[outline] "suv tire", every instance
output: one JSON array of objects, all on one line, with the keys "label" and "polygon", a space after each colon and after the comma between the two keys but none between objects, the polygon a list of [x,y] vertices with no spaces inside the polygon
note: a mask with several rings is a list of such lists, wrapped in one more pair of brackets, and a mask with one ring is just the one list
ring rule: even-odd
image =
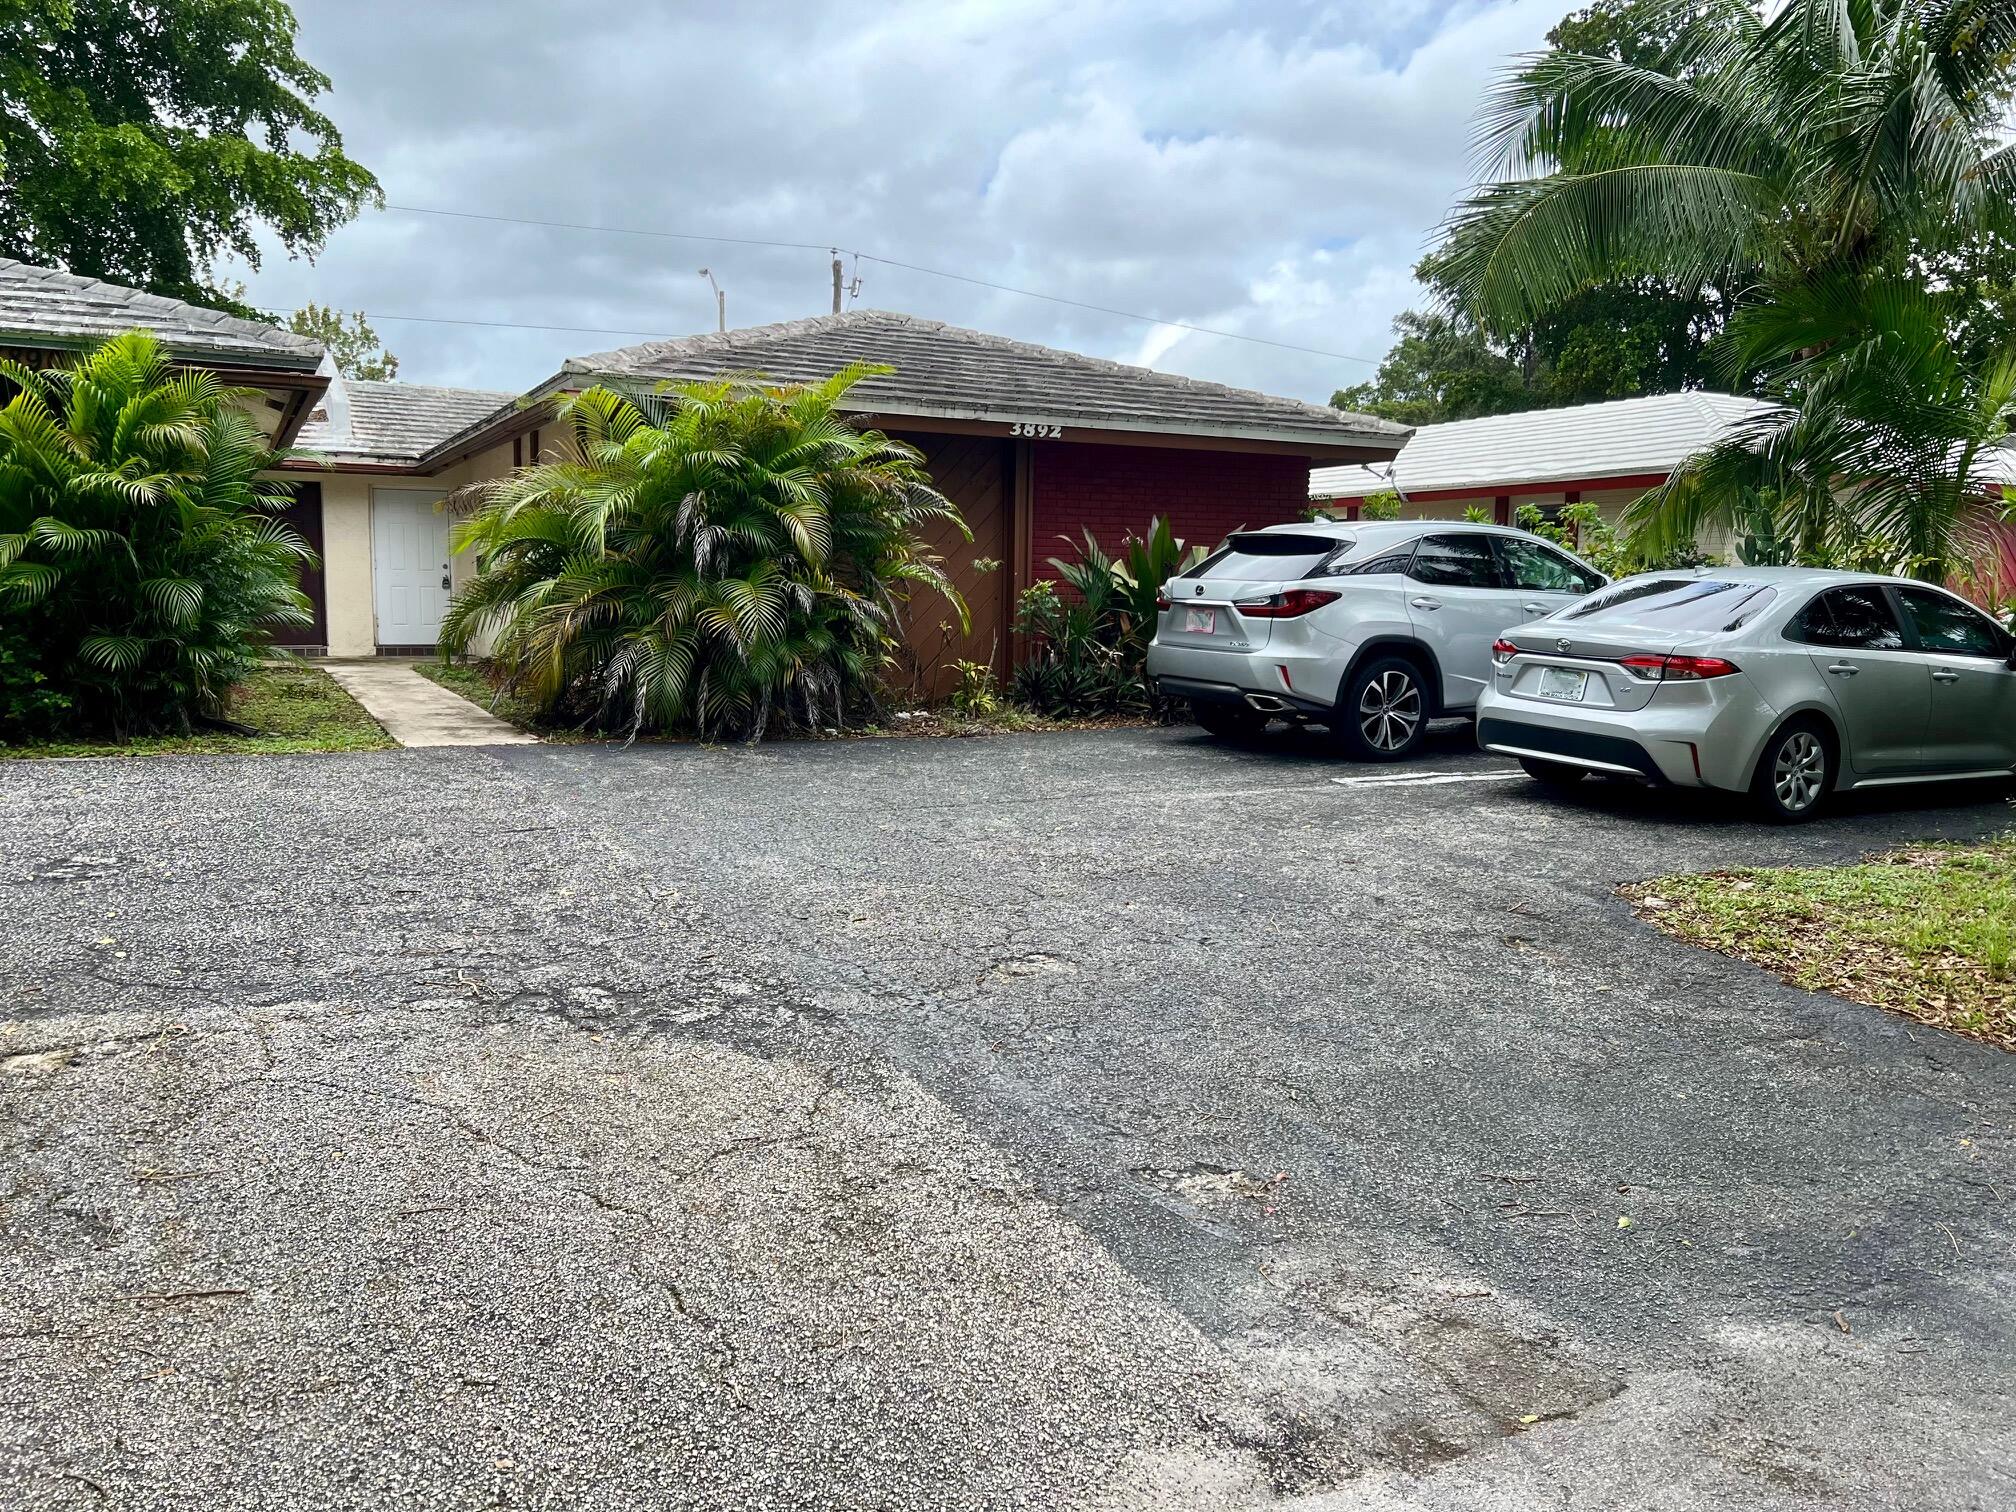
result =
[{"label": "suv tire", "polygon": [[1792,720],[1772,734],[1761,753],[1751,787],[1752,801],[1765,821],[1781,824],[1803,823],[1817,816],[1835,784],[1837,756],[1829,731],[1812,717]]},{"label": "suv tire", "polygon": [[1348,674],[1339,692],[1335,717],[1329,727],[1332,743],[1344,754],[1356,760],[1383,762],[1404,760],[1417,752],[1425,736],[1430,708],[1427,689],[1418,663],[1400,656],[1374,656]]},{"label": "suv tire", "polygon": [[1215,701],[1195,700],[1190,704],[1193,720],[1213,736],[1230,739],[1251,738],[1263,732],[1269,721],[1268,716],[1243,704]]}]

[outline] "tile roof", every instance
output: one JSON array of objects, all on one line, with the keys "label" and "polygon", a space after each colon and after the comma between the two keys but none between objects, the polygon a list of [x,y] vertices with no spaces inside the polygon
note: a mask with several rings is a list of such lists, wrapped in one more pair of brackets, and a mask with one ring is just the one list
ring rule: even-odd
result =
[{"label": "tile roof", "polygon": [[1391,452],[1408,434],[1405,428],[1371,417],[1027,343],[894,312],[867,310],[645,344],[571,359],[551,386],[572,386],[581,379],[700,379],[745,372],[784,382],[822,380],[850,363],[887,364],[897,371],[865,380],[853,390],[851,408],[862,413],[995,421],[1025,421],[1076,427],[1352,446]]},{"label": "tile roof", "polygon": [[[1416,432],[1393,464],[1394,484],[1404,494],[1471,488],[1484,492],[1523,486],[1669,472],[1688,456],[1720,440],[1742,422],[1775,408],[1766,401],[1730,394],[1690,391],[1424,426]],[[1351,497],[1363,480],[1346,469],[1315,469],[1310,478],[1314,497]]]},{"label": "tile roof", "polygon": [[174,356],[314,372],[323,357],[322,344],[276,327],[102,281],[0,258],[0,345],[73,347],[134,329],[151,329]]},{"label": "tile roof", "polygon": [[[295,448],[324,458],[389,463],[415,463],[444,441],[513,404],[518,396],[512,393],[419,385],[403,382],[341,379],[341,395],[318,406],[298,435]],[[347,431],[337,417],[344,398],[348,408]]]}]

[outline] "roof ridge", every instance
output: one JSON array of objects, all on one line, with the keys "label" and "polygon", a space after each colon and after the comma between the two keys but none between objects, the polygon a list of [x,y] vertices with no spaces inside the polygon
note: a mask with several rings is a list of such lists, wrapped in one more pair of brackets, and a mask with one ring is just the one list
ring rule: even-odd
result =
[{"label": "roof ridge", "polygon": [[0,256],[0,276],[12,272],[27,274],[41,284],[80,293],[97,293],[116,297],[116,302],[141,312],[173,313],[190,322],[250,338],[273,341],[301,351],[325,352],[324,344],[269,322],[255,321],[204,306],[101,279]]},{"label": "roof ridge", "polygon": [[1405,430],[1379,418],[1329,406],[1054,347],[898,311],[867,308],[715,333],[702,333],[572,358],[563,363],[563,372],[588,373],[603,371],[596,360],[623,355],[635,362],[638,353],[658,358],[716,351],[736,352],[746,345],[833,330],[883,324],[926,333],[948,333],[975,344],[1027,356],[1060,366],[1084,366],[1122,375],[1149,377],[1213,396],[1246,399],[1298,410],[1310,418],[1361,422],[1375,429]]}]

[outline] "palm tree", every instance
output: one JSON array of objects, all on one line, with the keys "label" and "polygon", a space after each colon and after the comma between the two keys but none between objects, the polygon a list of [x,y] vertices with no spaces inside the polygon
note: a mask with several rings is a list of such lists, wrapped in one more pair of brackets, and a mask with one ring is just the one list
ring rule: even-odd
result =
[{"label": "palm tree", "polygon": [[1985,468],[2016,414],[2016,351],[2004,351],[1979,368],[1969,365],[1951,340],[1951,301],[1912,276],[1829,273],[1781,287],[1774,301],[1739,312],[1727,336],[1732,361],[1770,373],[1770,391],[1780,402],[1677,470],[1667,483],[1636,500],[1628,513],[1637,549],[1654,555],[1686,544],[1708,523],[1760,524],[1793,560],[1910,573],[1938,582],[1992,549],[1994,479]]},{"label": "palm tree", "polygon": [[1627,275],[1657,276],[1684,290],[1710,285],[1741,291],[1756,279],[1799,278],[1815,271],[1899,266],[1915,252],[1981,234],[2016,230],[2016,148],[1997,145],[2016,58],[2016,9],[2003,0],[1788,0],[1766,20],[1752,0],[1668,0],[1677,37],[1657,67],[1562,51],[1533,57],[1493,92],[1480,118],[1480,143],[1493,178],[1461,204],[1450,225],[1446,258],[1450,279],[1487,327],[1517,329],[1595,283]]},{"label": "palm tree", "polygon": [[175,371],[151,335],[131,333],[111,339],[67,367],[37,371],[0,361],[0,381],[15,392],[0,411],[0,615],[36,658],[75,727],[127,733],[187,730],[194,722],[223,716],[231,688],[256,665],[265,628],[313,623],[297,574],[314,557],[304,542],[275,516],[290,502],[286,487],[259,479],[273,460],[259,431],[238,405],[244,396],[205,371]]},{"label": "palm tree", "polygon": [[636,733],[682,729],[759,738],[774,719],[812,728],[841,722],[867,697],[896,651],[909,593],[920,586],[967,610],[917,532],[933,519],[959,520],[955,506],[931,486],[918,450],[873,430],[858,430],[836,412],[848,388],[880,369],[856,366],[821,384],[770,388],[746,381],[677,384],[649,397],[595,388],[559,402],[559,419],[570,455],[473,488],[476,510],[455,531],[455,548],[476,551],[480,572],[450,607],[441,632],[444,650],[464,651],[486,640],[506,685],[549,713]]},{"label": "palm tree", "polygon": [[1714,355],[1734,387],[1753,374],[1779,406],[1637,503],[1630,516],[1645,554],[1681,547],[1702,524],[1770,514],[1769,528],[1808,560],[1881,559],[1936,579],[1970,549],[1981,493],[1973,471],[1979,452],[2009,431],[2011,367],[1993,341],[1966,343],[1989,356],[1964,362],[1957,339],[1979,312],[1936,286],[1947,254],[2008,246],[2016,235],[2016,148],[1999,143],[2016,71],[2016,7],[2003,0],[1789,0],[1766,18],[1749,0],[1676,0],[1667,8],[1676,39],[1656,67],[1561,52],[1531,60],[1494,94],[1483,116],[1482,140],[1501,176],[1472,194],[1452,219],[1446,258],[1454,284],[1480,320],[1494,329],[1525,325],[1598,281],[1653,276],[1682,289],[1721,288],[1737,309]]}]

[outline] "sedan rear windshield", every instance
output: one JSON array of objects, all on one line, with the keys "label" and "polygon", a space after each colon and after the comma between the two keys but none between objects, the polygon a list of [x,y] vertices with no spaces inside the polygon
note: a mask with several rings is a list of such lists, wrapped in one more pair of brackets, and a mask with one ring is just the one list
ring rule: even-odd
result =
[{"label": "sedan rear windshield", "polygon": [[1739,627],[1774,600],[1777,590],[1761,584],[1695,578],[1679,579],[1646,578],[1628,582],[1592,597],[1564,614],[1562,618],[1590,624],[1626,623],[1686,632],[1729,631]]},{"label": "sedan rear windshield", "polygon": [[1195,578],[1219,578],[1248,581],[1300,579],[1344,544],[1338,537],[1288,532],[1246,532],[1229,537],[1226,544],[1186,575]]}]

